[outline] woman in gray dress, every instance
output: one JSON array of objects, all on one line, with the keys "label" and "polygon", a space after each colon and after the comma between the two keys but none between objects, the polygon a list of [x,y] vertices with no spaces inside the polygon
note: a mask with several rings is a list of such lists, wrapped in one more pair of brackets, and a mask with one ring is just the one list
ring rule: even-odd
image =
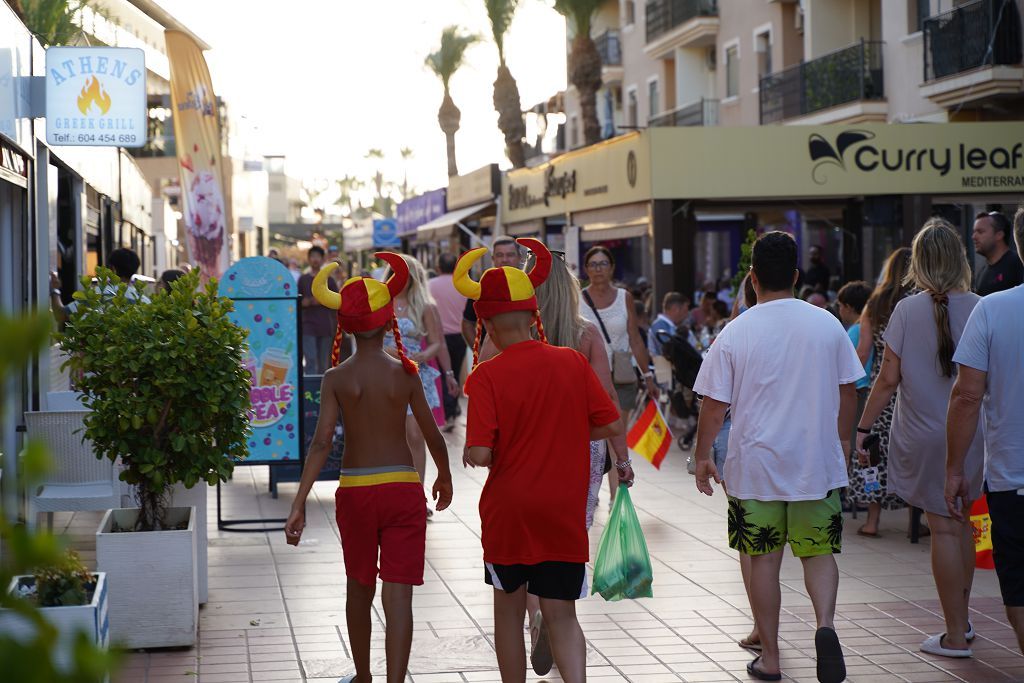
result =
[{"label": "woman in gray dress", "polygon": [[[903,299],[894,308],[883,336],[885,346],[880,373],[874,384],[858,427],[856,454],[862,466],[869,466],[869,456],[862,444],[895,392],[896,402],[890,430],[888,457],[888,491],[926,512],[931,533],[931,559],[933,574],[946,622],[946,633],[929,637],[920,645],[923,652],[950,657],[969,657],[973,630],[968,622],[968,610],[975,563],[975,547],[971,524],[950,518],[944,496],[947,409],[955,376],[954,351],[969,317],[980,297],[970,292],[970,271],[964,245],[954,228],[945,219],[931,218],[914,239],[908,280],[923,291]],[[982,488],[983,444],[980,428],[968,453],[965,469],[971,499],[978,499]]]}]

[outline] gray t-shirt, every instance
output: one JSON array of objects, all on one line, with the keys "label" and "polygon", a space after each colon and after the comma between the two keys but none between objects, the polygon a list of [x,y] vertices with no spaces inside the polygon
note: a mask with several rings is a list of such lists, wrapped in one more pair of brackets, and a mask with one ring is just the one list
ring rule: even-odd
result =
[{"label": "gray t-shirt", "polygon": [[[903,299],[896,305],[883,336],[888,349],[900,359],[900,381],[890,433],[888,457],[888,491],[899,496],[909,503],[935,514],[948,515],[943,489],[946,447],[946,419],[954,377],[943,377],[938,355],[938,341],[933,301],[930,293],[924,292]],[[981,297],[969,292],[949,293],[948,313],[951,333],[955,344],[961,338],[967,320]],[[972,501],[981,495],[983,474],[983,430],[980,425],[964,462]]]},{"label": "gray t-shirt", "polygon": [[1024,422],[1021,411],[1024,406],[1024,316],[1024,285],[984,297],[974,309],[965,328],[954,357],[955,362],[987,373],[987,386],[984,400],[986,479],[989,489],[994,492],[1006,491],[1024,488]]}]

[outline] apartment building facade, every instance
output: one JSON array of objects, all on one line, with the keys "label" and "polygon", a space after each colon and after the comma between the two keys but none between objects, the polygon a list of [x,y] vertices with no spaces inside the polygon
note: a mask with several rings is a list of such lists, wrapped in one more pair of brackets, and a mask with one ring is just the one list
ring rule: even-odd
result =
[{"label": "apartment building facade", "polygon": [[[1022,12],[1020,0],[607,0],[592,28],[605,64],[597,106],[605,139],[638,130],[675,129],[675,135],[699,142],[700,130],[760,126],[766,142],[784,133],[777,126],[808,126],[808,136],[832,140],[841,130],[863,129],[873,137],[872,125],[931,124],[928,139],[938,145],[948,138],[942,124],[970,122],[992,124],[985,130],[1002,137],[1014,129],[994,124],[1024,120],[1024,67],[1021,60]],[[905,193],[897,182],[884,194],[838,194],[831,198],[795,178],[790,192],[766,189],[768,184],[742,175],[743,155],[731,160],[739,173],[726,173],[715,181],[735,189],[712,201],[680,186],[677,197],[685,206],[696,234],[681,236],[692,248],[693,265],[674,270],[694,279],[679,286],[696,286],[728,274],[738,260],[740,244],[749,228],[793,231],[805,252],[812,243],[822,245],[833,271],[849,277],[873,277],[889,249],[907,242],[928,215],[945,215],[968,232],[975,210],[1013,208],[1024,193],[1024,186],[966,186],[960,191]],[[631,245],[643,266],[622,277],[650,276],[659,268],[653,200],[648,209],[648,229],[638,235],[649,243]],[[570,86],[566,94],[567,147],[584,155],[578,93]],[[677,165],[715,165],[683,153]],[[803,145],[792,154],[806,156],[809,148]],[[791,160],[778,158],[780,170]],[[759,154],[757,146],[744,154]]]}]

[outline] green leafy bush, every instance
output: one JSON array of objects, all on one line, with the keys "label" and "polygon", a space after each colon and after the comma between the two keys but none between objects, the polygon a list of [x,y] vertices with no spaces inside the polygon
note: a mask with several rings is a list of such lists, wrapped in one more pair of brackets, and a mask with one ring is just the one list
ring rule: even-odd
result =
[{"label": "green leafy bush", "polygon": [[34,573],[37,603],[43,607],[68,606],[81,606],[89,603],[88,590],[94,579],[75,552],[69,550],[53,562],[36,568]]},{"label": "green leafy bush", "polygon": [[735,274],[732,279],[733,296],[736,297],[742,294],[739,290],[743,280],[749,272],[752,264],[752,250],[754,242],[756,242],[758,236],[756,229],[749,229],[745,240],[741,247],[741,257]]},{"label": "green leafy bush", "polygon": [[[52,534],[34,533],[8,516],[7,512],[17,507],[17,494],[12,486],[4,486],[0,490],[0,540],[4,546],[4,561],[0,565],[0,609],[9,610],[32,625],[32,635],[27,638],[15,637],[0,631],[0,660],[2,664],[2,680],[23,683],[94,683],[105,680],[116,671],[120,656],[118,652],[102,649],[90,640],[90,636],[82,631],[76,634],[70,666],[58,668],[54,658],[58,632],[34,603],[6,591],[14,576],[32,573],[36,567],[51,566],[62,562],[63,542]],[[0,314],[0,386],[5,386],[7,379],[20,373],[49,337],[52,321],[42,315],[13,318]],[[48,468],[48,456],[40,442],[27,441],[20,455],[20,472],[26,489],[41,480]],[[11,397],[0,391],[0,415],[6,410]]]},{"label": "green leafy bush", "polygon": [[201,482],[212,485],[228,479],[236,459],[245,457],[247,448],[250,377],[241,362],[246,349],[246,332],[230,321],[231,301],[216,294],[216,282],[210,282],[200,292],[197,270],[176,281],[169,292],[156,294],[150,303],[141,303],[112,272],[102,269],[94,285],[83,279],[84,288],[74,294],[78,304],[59,340],[69,357],[68,364],[90,414],[85,418],[85,436],[93,442],[98,457],[120,458],[124,468],[120,478],[136,486],[141,510],[135,530],[163,529],[169,488],[180,481],[189,488]]}]

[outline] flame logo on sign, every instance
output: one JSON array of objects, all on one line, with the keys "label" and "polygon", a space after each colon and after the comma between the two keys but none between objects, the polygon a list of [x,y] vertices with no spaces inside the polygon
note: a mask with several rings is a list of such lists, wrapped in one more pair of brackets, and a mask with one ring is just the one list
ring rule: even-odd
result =
[{"label": "flame logo on sign", "polygon": [[103,87],[98,78],[91,76],[86,81],[77,100],[78,107],[84,116],[99,112],[100,116],[106,114],[111,107],[112,101],[110,96]]}]

